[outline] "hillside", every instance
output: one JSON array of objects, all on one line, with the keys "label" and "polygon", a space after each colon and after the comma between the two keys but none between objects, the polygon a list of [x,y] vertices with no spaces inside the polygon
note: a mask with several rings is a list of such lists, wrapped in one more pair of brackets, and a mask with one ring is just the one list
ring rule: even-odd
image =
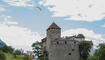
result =
[{"label": "hillside", "polygon": [[11,54],[5,53],[6,57],[6,60],[24,60],[23,57],[18,55],[17,58],[13,58],[15,57]]},{"label": "hillside", "polygon": [[6,45],[6,43],[1,40],[0,39],[0,44]]}]

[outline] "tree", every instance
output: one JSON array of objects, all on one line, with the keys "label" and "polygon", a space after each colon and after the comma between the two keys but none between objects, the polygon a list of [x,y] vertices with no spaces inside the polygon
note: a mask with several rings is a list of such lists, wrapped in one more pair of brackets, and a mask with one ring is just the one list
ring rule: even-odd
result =
[{"label": "tree", "polygon": [[48,52],[45,50],[44,49],[43,54],[41,54],[42,50],[41,51],[42,47],[42,42],[38,42],[38,41],[32,44],[32,45],[34,52],[35,56],[38,56],[38,59],[36,60],[48,60]]},{"label": "tree", "polygon": [[94,56],[89,56],[87,60],[99,60],[98,57]]},{"label": "tree", "polygon": [[1,47],[0,46],[0,50],[6,53],[13,53],[14,49],[10,46],[5,45]]},{"label": "tree", "polygon": [[0,43],[0,47],[4,46],[2,45],[4,44]]},{"label": "tree", "polygon": [[17,49],[17,50],[14,51],[14,56],[16,59],[16,56],[21,54],[21,51]]},{"label": "tree", "polygon": [[80,55],[80,57],[84,59],[84,60],[88,60],[86,59],[88,58],[91,47],[91,45],[90,41],[81,41],[79,45]]},{"label": "tree", "polygon": [[[99,47],[98,51],[97,49],[93,57],[92,58],[96,58],[98,60],[105,60],[105,44],[99,44],[98,48]],[[89,59],[91,60],[93,59]]]},{"label": "tree", "polygon": [[37,55],[39,57],[41,53],[41,49],[42,43],[37,41],[36,42],[32,44],[33,50],[35,51],[33,51],[36,57]]},{"label": "tree", "polygon": [[39,60],[48,60],[48,53],[45,49],[43,52],[43,56],[42,54],[38,59]]}]

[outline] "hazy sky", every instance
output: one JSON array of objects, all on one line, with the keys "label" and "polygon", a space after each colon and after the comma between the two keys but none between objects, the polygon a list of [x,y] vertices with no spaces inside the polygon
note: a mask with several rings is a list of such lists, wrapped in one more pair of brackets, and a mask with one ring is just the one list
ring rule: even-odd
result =
[{"label": "hazy sky", "polygon": [[[16,48],[22,48],[26,50],[31,50],[31,44],[36,41],[41,39],[44,37],[45,37],[46,30],[50,24],[54,21],[62,28],[62,36],[69,36],[74,35],[80,33],[84,34],[86,37],[86,39],[91,40],[93,41],[95,46],[99,44],[99,43],[103,43],[105,40],[105,4],[105,0],[0,0],[0,38],[9,45],[10,45]],[[41,11],[37,8],[34,7],[38,7],[38,6],[43,10]]]}]

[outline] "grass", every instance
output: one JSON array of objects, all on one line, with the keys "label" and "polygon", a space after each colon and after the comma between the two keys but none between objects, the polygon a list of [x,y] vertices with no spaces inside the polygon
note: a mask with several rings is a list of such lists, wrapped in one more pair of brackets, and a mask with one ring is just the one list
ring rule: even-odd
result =
[{"label": "grass", "polygon": [[22,56],[17,55],[17,57],[15,59],[14,56],[12,54],[6,53],[5,52],[6,57],[6,60],[24,60]]}]

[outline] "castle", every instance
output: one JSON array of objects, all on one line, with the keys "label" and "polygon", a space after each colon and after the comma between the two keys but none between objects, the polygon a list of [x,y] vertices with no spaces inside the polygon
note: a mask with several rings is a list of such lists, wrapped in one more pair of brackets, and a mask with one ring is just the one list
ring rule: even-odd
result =
[{"label": "castle", "polygon": [[[49,27],[47,30],[47,36],[43,39],[42,40],[43,46],[43,50],[46,50],[48,53],[48,59],[51,60],[79,60],[80,56],[79,47],[79,42],[86,39],[85,38],[83,35],[84,34],[80,34],[76,36],[72,36],[63,38],[61,36],[61,28],[58,26],[53,22]],[[91,50],[92,52],[92,49]]]}]

